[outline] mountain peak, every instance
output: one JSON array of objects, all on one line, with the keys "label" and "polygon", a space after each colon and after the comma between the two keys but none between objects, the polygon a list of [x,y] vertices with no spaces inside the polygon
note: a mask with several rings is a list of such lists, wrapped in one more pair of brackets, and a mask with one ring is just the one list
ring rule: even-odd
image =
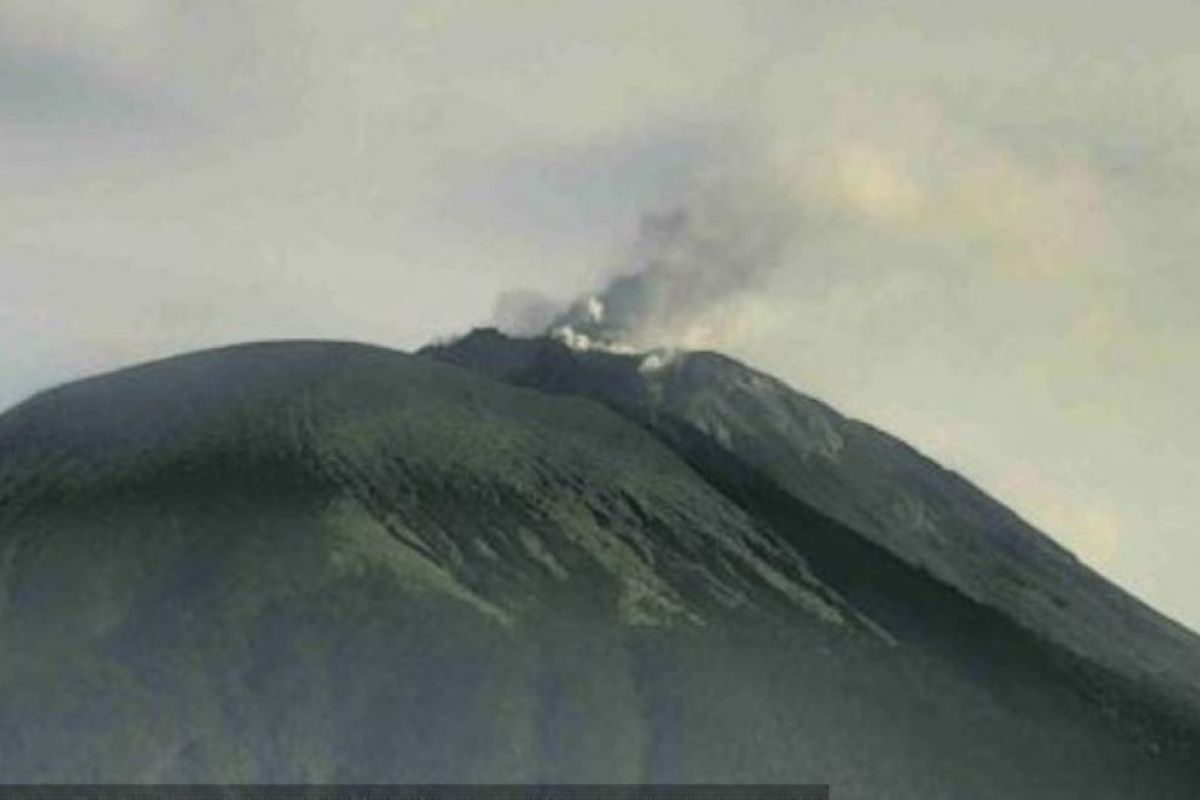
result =
[{"label": "mountain peak", "polygon": [[[1116,668],[1147,675],[1143,658],[1130,644],[1151,628],[1173,644],[1181,670],[1200,669],[1200,655],[1190,635],[1095,574],[1061,546],[975,486],[898,439],[867,424],[841,415],[835,409],[727,356],[712,352],[664,352],[656,369],[643,368],[653,355],[574,350],[549,338],[515,339],[491,330],[422,353],[516,385],[596,399],[672,441],[710,441],[793,498],[846,526],[914,567],[927,571],[977,602],[999,609],[1047,638]],[[1171,679],[1181,688],[1192,681],[1180,671]],[[1199,705],[1200,692],[1186,688]]]},{"label": "mountain peak", "polygon": [[1194,796],[1200,781],[1200,642],[1096,576],[986,495],[904,445],[730,358],[709,352],[617,353],[485,330],[413,354],[349,343],[274,341],[188,354],[65,385],[0,415],[0,775],[21,782],[796,782],[827,781],[845,798]]}]

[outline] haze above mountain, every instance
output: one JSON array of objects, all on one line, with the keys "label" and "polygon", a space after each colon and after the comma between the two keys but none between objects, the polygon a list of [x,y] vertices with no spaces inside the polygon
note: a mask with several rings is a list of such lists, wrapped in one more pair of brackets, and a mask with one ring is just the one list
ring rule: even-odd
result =
[{"label": "haze above mountain", "polygon": [[[1190,565],[1198,562],[1200,428],[1195,424],[1200,232],[1200,67],[1192,32],[1200,28],[1200,4],[1178,0],[1109,3],[1102,14],[1086,1],[984,3],[743,0],[582,0],[457,3],[438,0],[256,3],[221,0],[41,0],[0,5],[0,408],[59,382],[174,353],[243,341],[305,336],[371,341],[405,349],[485,321],[499,295],[527,287],[562,305],[638,269],[639,223],[691,207],[694,223],[731,197],[736,219],[767,220],[766,237],[741,234],[717,242],[770,244],[739,300],[708,307],[674,291],[699,317],[667,326],[681,338],[641,342],[720,349],[902,436],[979,483],[1121,584],[1198,628],[1200,605]],[[778,256],[780,220],[792,234]]]},{"label": "haze above mountain", "polygon": [[358,344],[306,341],[248,344],[157,361],[46,391],[0,417],[0,774],[17,781],[829,781],[843,798],[1194,797],[1200,780],[1200,639],[1120,591],[969,484],[897,441],[730,359],[710,353],[624,355],[481,331],[413,355]]}]

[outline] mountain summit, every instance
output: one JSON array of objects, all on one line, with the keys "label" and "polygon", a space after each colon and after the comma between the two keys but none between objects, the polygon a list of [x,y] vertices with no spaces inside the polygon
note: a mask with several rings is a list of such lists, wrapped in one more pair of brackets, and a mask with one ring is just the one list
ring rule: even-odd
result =
[{"label": "mountain summit", "polygon": [[897,441],[730,359],[711,353],[616,354],[481,331],[414,355],[349,343],[301,341],[252,344],[185,355],[70,384],[37,396],[0,417],[0,779],[10,782],[829,782],[837,798],[1196,797],[1200,779],[1200,639],[1124,594],[979,490]]},{"label": "mountain summit", "polygon": [[628,354],[574,348],[554,338],[515,339],[485,328],[450,344],[427,348],[423,353],[513,384],[549,392],[594,398],[652,431],[682,454],[716,452],[724,470],[729,459],[741,464],[740,475],[755,474],[796,501],[831,518],[978,603],[994,608],[1046,639],[1139,680],[1168,679],[1191,706],[1200,710],[1200,658],[1195,635],[1141,604],[1079,562],[1073,555],[957,474],[947,470],[899,440],[864,423],[844,417],[834,409],[728,357],[710,352]]}]

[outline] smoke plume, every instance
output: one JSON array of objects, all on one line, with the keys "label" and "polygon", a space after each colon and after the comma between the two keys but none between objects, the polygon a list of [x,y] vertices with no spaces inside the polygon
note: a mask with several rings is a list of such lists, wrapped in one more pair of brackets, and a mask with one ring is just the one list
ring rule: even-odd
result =
[{"label": "smoke plume", "polygon": [[496,325],[515,334],[543,333],[553,335],[577,347],[601,347],[609,349],[637,349],[690,344],[699,328],[711,333],[720,323],[720,311],[755,291],[785,258],[796,215],[792,203],[780,189],[744,181],[708,185],[671,209],[645,215],[626,260],[628,266],[598,290],[579,297],[566,308],[553,313],[551,301],[532,292],[505,293],[498,302],[495,317]]}]

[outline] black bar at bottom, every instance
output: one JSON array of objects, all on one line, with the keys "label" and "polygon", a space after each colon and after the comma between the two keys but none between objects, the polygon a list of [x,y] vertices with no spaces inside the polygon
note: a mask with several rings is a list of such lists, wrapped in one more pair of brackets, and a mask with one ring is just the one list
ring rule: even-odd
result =
[{"label": "black bar at bottom", "polygon": [[0,785],[0,799],[5,800],[830,800],[828,785],[808,784],[507,784],[443,784],[293,785],[275,784],[253,785],[157,785],[143,784],[123,785],[44,784],[40,785]]}]

